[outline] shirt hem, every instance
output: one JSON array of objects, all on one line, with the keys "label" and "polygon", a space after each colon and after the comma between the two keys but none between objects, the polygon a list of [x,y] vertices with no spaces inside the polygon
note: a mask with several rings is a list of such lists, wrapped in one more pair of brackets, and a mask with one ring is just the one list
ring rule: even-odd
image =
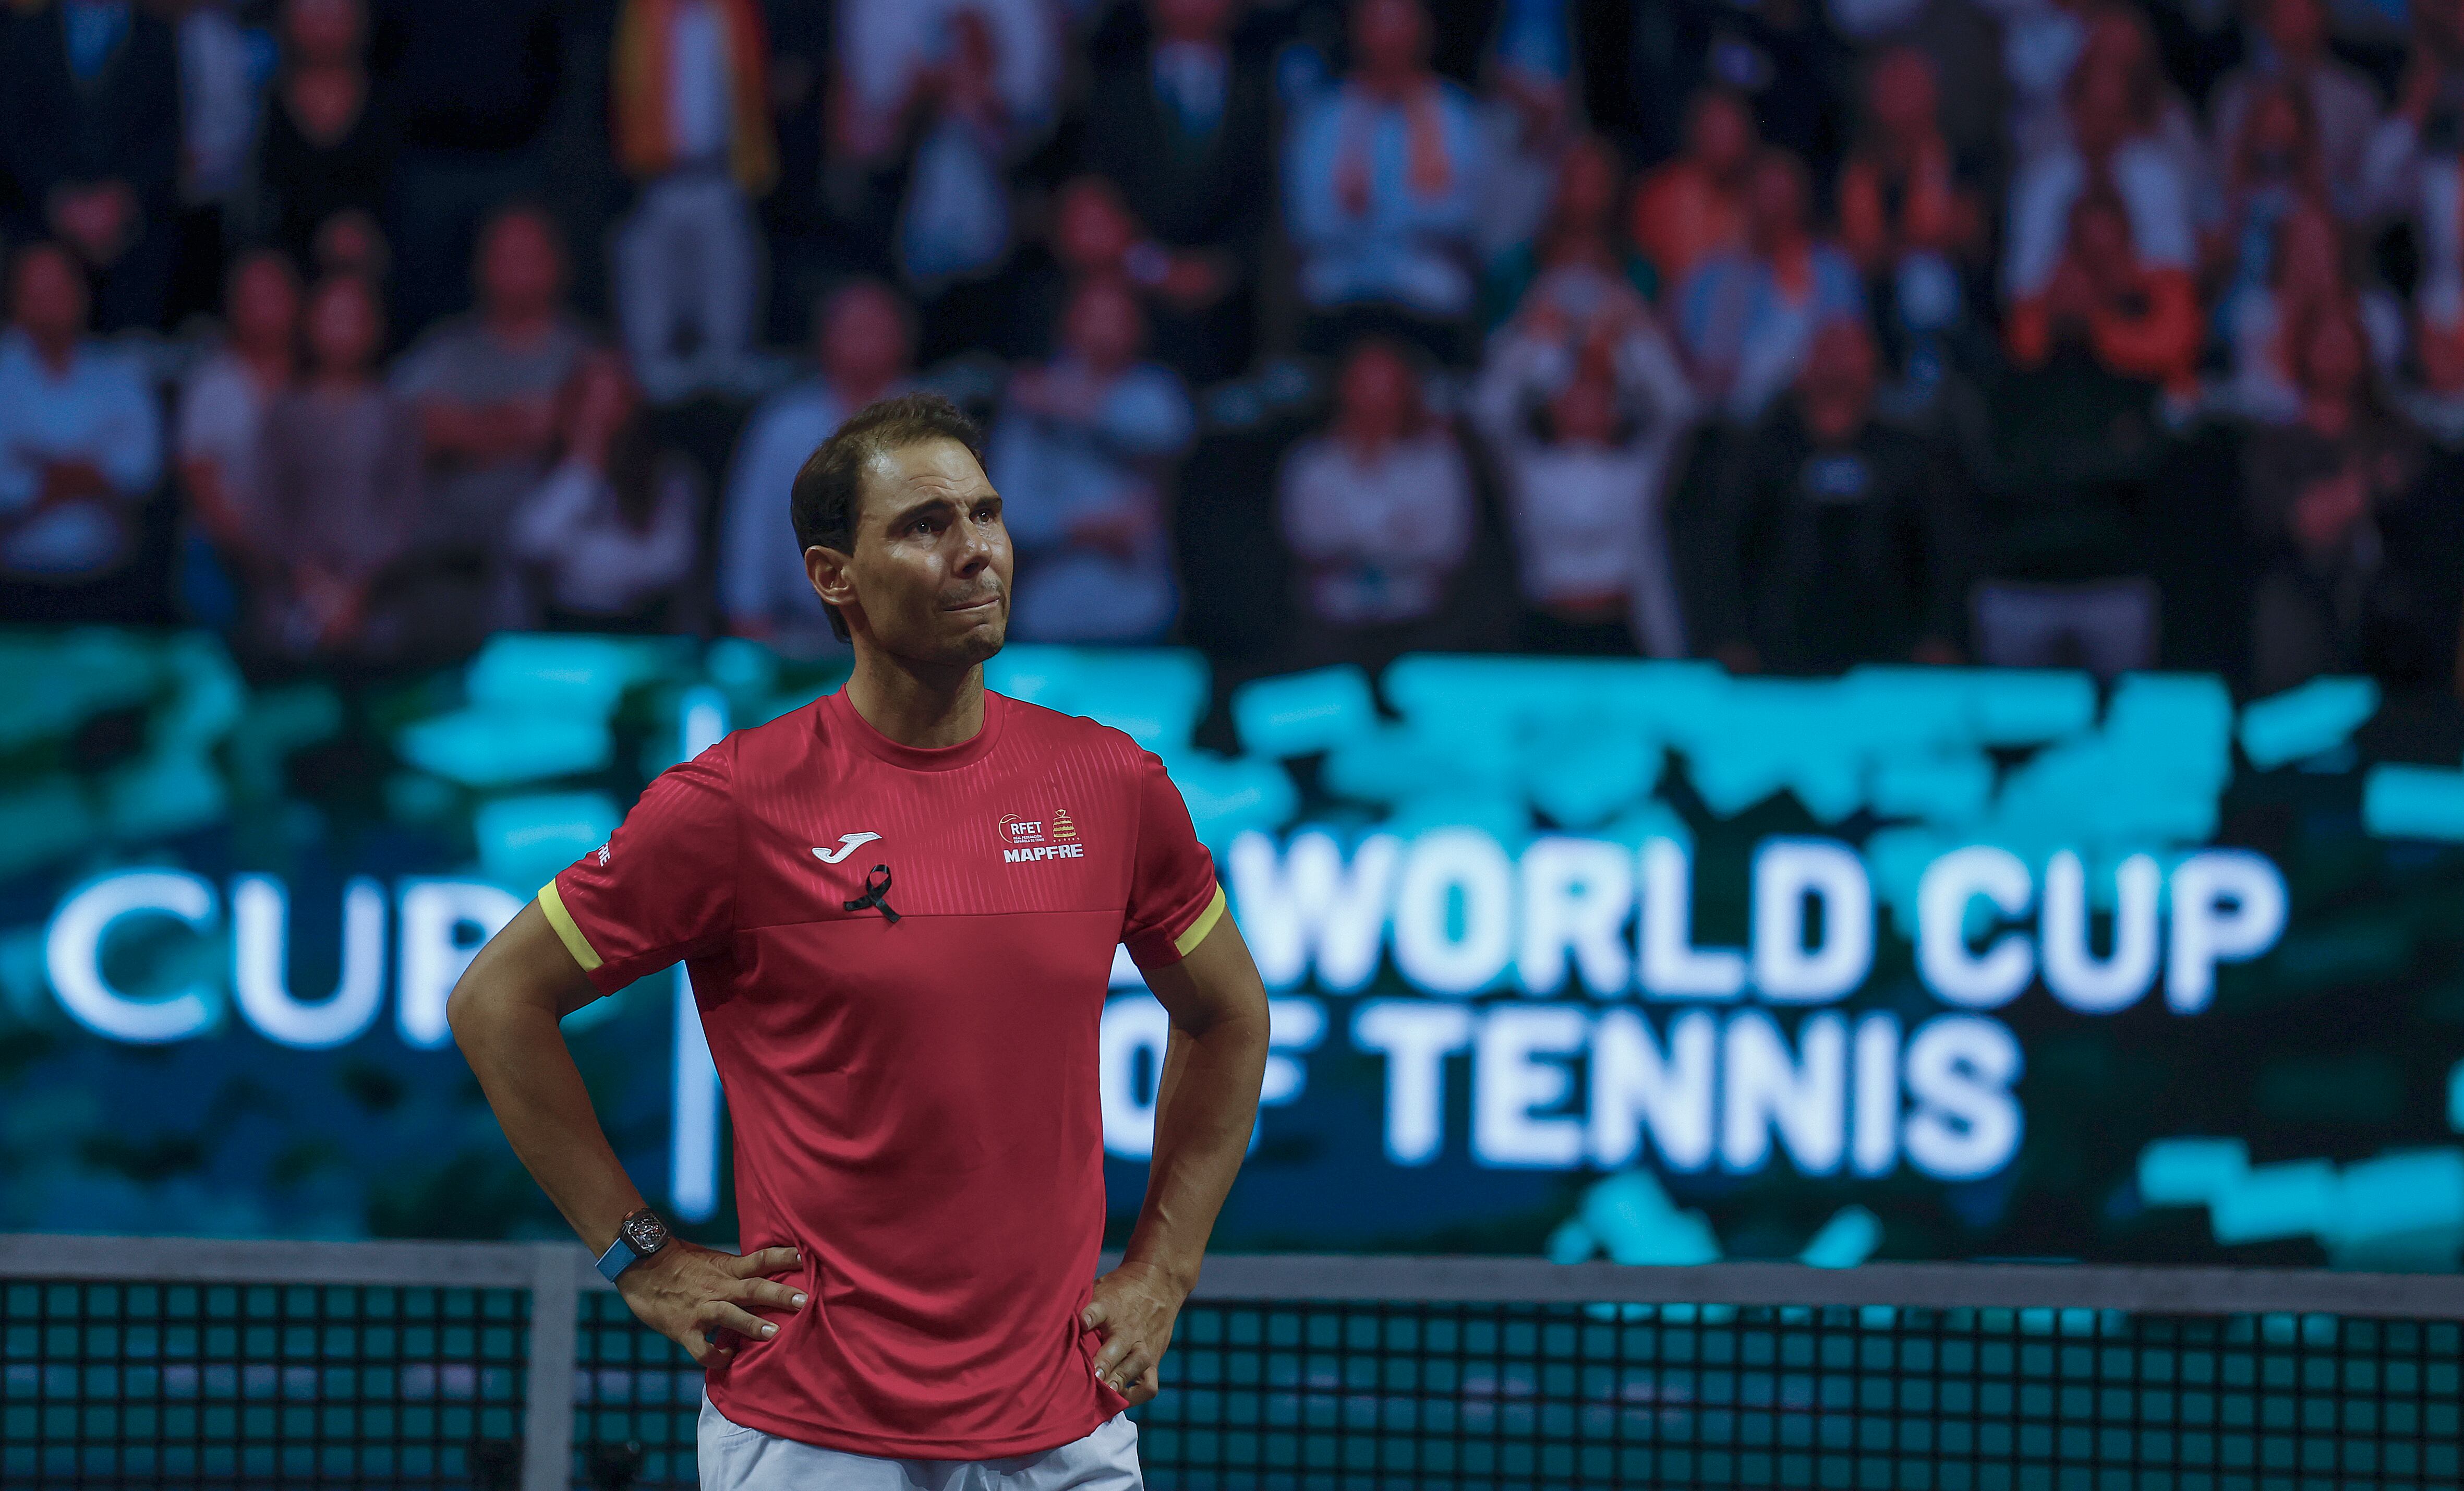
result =
[{"label": "shirt hem", "polygon": [[989,1439],[969,1440],[913,1437],[858,1433],[792,1422],[759,1410],[721,1403],[715,1394],[710,1400],[723,1417],[739,1426],[814,1447],[878,1458],[976,1460],[1043,1453],[1085,1438],[1114,1417],[1120,1410],[1098,1409],[1076,1430],[1059,1429]]}]

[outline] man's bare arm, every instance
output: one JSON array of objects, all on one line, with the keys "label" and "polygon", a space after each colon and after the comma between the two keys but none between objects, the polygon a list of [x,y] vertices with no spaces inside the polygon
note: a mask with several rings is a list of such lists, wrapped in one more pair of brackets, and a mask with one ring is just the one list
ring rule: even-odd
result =
[{"label": "man's bare arm", "polygon": [[[625,1216],[645,1204],[609,1145],[559,1026],[561,1019],[599,995],[534,900],[476,954],[448,1001],[448,1021],[517,1155],[594,1255],[607,1249]],[[771,1248],[740,1258],[678,1239],[621,1274],[618,1288],[639,1318],[687,1349],[696,1362],[723,1363],[733,1347],[726,1338],[709,1344],[703,1333],[722,1327],[758,1341],[776,1328],[749,1312],[753,1304],[792,1311],[804,1305],[804,1294],[761,1277],[799,1268],[794,1248]]]},{"label": "man's bare arm", "polygon": [[1182,961],[1148,973],[1149,986],[1171,1016],[1171,1032],[1158,1082],[1155,1142],[1146,1198],[1120,1266],[1099,1280],[1083,1324],[1104,1330],[1106,1340],[1095,1360],[1097,1375],[1136,1403],[1152,1397],[1160,1386],[1157,1371],[1180,1306],[1196,1282],[1208,1237],[1248,1146],[1268,1049],[1268,1006],[1262,981],[1235,924],[1227,915]]}]

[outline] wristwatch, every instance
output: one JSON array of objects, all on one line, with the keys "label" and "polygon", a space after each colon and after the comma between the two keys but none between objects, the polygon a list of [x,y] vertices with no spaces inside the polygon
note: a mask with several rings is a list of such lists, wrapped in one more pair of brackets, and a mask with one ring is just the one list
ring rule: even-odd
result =
[{"label": "wristwatch", "polygon": [[597,1261],[598,1270],[612,1282],[628,1266],[660,1251],[670,1243],[671,1235],[664,1221],[650,1208],[643,1207],[627,1214],[620,1223],[616,1238]]}]

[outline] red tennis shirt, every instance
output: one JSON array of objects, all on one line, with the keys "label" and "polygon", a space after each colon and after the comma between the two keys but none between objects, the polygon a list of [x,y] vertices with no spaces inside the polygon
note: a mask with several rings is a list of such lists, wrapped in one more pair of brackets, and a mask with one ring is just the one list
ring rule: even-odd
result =
[{"label": "red tennis shirt", "polygon": [[[1091,1369],[1098,1337],[1077,1325],[1095,1274],[1105,1217],[1097,1060],[1099,1025],[1116,944],[1149,968],[1178,960],[1211,930],[1225,905],[1211,862],[1161,762],[1117,730],[988,693],[981,730],[959,746],[919,749],[889,741],[838,694],[728,738],[654,780],[611,839],[539,890],[541,908],[598,989],[608,992],[679,960],[686,962],[733,1120],[737,1212],[743,1249],[795,1245],[809,1303],[707,1378],[712,1402],[734,1422],[815,1445],[881,1457],[976,1459],[1037,1452],[1086,1436],[1126,1405]],[[889,909],[850,908],[887,865]]]}]

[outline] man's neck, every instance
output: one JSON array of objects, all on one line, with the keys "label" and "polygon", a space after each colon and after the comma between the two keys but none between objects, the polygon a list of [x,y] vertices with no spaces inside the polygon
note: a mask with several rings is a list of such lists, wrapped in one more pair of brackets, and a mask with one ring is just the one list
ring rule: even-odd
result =
[{"label": "man's neck", "polygon": [[859,646],[854,669],[844,688],[850,705],[874,730],[899,745],[922,748],[955,746],[972,740],[982,729],[985,706],[981,664],[960,666],[922,663],[890,655],[870,646]]},{"label": "man's neck", "polygon": [[555,326],[556,317],[553,309],[500,313],[488,311],[483,318],[486,328],[504,346],[517,351],[527,351],[545,340]]},{"label": "man's neck", "polygon": [[77,357],[79,339],[73,336],[65,338],[37,337],[29,335],[28,340],[38,360],[50,377],[56,379],[64,378],[71,372]]}]

